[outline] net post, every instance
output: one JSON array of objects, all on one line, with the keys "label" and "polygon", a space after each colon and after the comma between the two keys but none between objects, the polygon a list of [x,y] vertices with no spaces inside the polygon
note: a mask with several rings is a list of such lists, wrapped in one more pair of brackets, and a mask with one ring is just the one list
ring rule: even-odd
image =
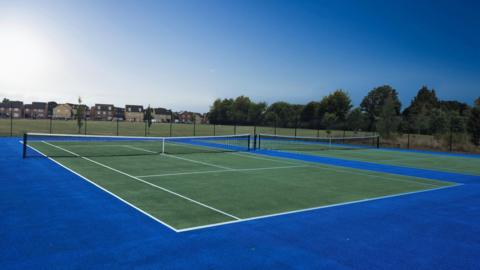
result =
[{"label": "net post", "polygon": [[23,136],[23,142],[22,157],[24,159],[26,158],[27,146],[27,133],[24,133]]}]

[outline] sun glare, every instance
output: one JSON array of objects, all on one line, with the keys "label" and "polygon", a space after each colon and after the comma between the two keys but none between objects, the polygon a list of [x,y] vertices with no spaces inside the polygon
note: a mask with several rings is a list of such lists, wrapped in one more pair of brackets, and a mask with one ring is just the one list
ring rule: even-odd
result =
[{"label": "sun glare", "polygon": [[34,84],[44,80],[48,76],[51,69],[51,65],[53,61],[51,51],[48,44],[42,36],[37,34],[30,29],[23,27],[0,24],[0,83],[11,86],[18,86]]}]

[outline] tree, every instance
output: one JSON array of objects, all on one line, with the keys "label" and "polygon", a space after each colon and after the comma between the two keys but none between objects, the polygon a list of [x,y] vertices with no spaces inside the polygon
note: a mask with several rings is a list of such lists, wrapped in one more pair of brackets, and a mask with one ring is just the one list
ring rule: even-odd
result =
[{"label": "tree", "polygon": [[321,121],[323,126],[326,128],[328,133],[330,133],[330,128],[331,130],[333,126],[337,121],[338,119],[336,115],[333,113],[326,112],[323,116]]},{"label": "tree", "polygon": [[150,105],[146,108],[145,113],[145,121],[147,122],[148,126],[148,128],[150,128],[152,123],[153,117],[153,110],[150,106]]},{"label": "tree", "polygon": [[361,110],[360,108],[356,108],[353,110],[347,115],[346,124],[347,129],[351,130],[356,131],[364,130],[366,128],[366,124],[367,120],[365,115]]},{"label": "tree", "polygon": [[83,125],[83,121],[85,113],[84,111],[85,109],[85,105],[82,105],[82,101],[81,97],[78,97],[78,106],[76,111],[76,115],[75,116],[77,120],[78,132],[79,134],[81,131],[81,129]]},{"label": "tree", "polygon": [[465,116],[459,115],[461,114],[456,111],[451,111],[449,114],[449,121],[450,127],[452,132],[458,133],[462,133],[466,131],[466,124],[467,120]]},{"label": "tree", "polygon": [[5,104],[10,102],[11,101],[7,98],[3,98],[2,103],[4,103]]},{"label": "tree", "polygon": [[281,127],[295,127],[300,117],[300,113],[304,107],[301,105],[294,105],[284,102],[277,102],[270,105],[267,109],[265,113],[265,118],[264,120],[265,124],[272,125],[275,123]]},{"label": "tree", "polygon": [[389,97],[391,98],[391,105],[394,112],[397,117],[400,114],[401,104],[399,100],[397,91],[387,84],[383,86],[377,87],[371,90],[368,94],[362,101],[360,106],[363,111],[367,113],[368,121],[368,130],[375,130],[375,124],[381,113],[384,105]]},{"label": "tree", "polygon": [[265,102],[261,102],[257,103],[252,102],[248,111],[248,124],[255,125],[259,124],[263,121],[263,117],[267,107],[267,105]]},{"label": "tree", "polygon": [[468,131],[470,132],[471,136],[471,140],[474,145],[479,146],[480,144],[480,98],[478,98],[475,102],[475,107],[471,109],[470,115],[468,121]]},{"label": "tree", "polygon": [[397,106],[396,102],[392,96],[387,96],[381,109],[377,126],[377,130],[379,131],[380,135],[386,138],[391,137],[392,133],[397,132],[400,121],[400,117],[398,115]]},{"label": "tree", "polygon": [[308,104],[304,106],[300,114],[300,120],[306,127],[313,128],[318,128],[319,121],[318,116],[318,112],[320,105],[320,103],[312,101],[308,103]]},{"label": "tree", "polygon": [[429,122],[430,132],[433,134],[443,134],[447,132],[448,132],[448,115],[442,110],[437,108],[433,108],[435,109],[432,109],[431,114],[429,118]]},{"label": "tree", "polygon": [[335,123],[331,124],[344,124],[348,113],[352,107],[351,100],[347,93],[343,90],[339,89],[330,94],[322,99],[319,105],[319,110],[320,114],[329,113],[335,115]]}]

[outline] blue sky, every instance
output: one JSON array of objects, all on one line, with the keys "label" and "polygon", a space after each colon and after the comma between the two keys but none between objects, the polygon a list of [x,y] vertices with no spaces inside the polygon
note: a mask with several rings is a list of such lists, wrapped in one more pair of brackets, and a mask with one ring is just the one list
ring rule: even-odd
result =
[{"label": "blue sky", "polygon": [[113,103],[120,106],[132,103],[206,112],[214,99],[247,95],[258,101],[303,103],[320,99],[331,91],[341,88],[348,91],[355,105],[375,86],[390,84],[399,91],[403,106],[407,105],[420,87],[424,85],[435,88],[440,98],[461,100],[470,104],[480,95],[480,22],[477,13],[480,8],[480,1],[192,1],[0,1],[0,37],[5,45],[0,45],[0,56],[9,61],[0,61],[0,97],[6,96],[26,100],[56,100],[60,102],[72,102],[80,95],[86,103]]}]

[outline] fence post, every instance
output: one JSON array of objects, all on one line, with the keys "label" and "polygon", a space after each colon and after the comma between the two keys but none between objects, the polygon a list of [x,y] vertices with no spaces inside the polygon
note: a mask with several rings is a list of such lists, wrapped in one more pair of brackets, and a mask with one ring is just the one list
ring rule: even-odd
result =
[{"label": "fence post", "polygon": [[84,128],[84,135],[88,134],[87,133],[87,120],[86,113],[85,111],[85,115],[84,119],[85,123]]},{"label": "fence post", "polygon": [[254,135],[255,137],[257,133],[256,129],[257,131],[257,127],[255,123],[254,128]]},{"label": "fence post", "polygon": [[49,133],[52,134],[52,121],[53,117],[54,116],[50,115],[49,122]]},{"label": "fence post", "polygon": [[170,126],[169,134],[171,134],[168,136],[172,137],[172,127],[174,119],[173,118],[173,111],[171,111]]},{"label": "fence post", "polygon": [[297,130],[298,122],[298,118],[296,118],[295,123],[294,133],[294,137],[297,137]]},{"label": "fence post", "polygon": [[216,125],[214,122],[213,127],[213,136],[216,136]]},{"label": "fence post", "polygon": [[410,133],[408,133],[407,136],[407,149],[410,149]]},{"label": "fence post", "polygon": [[274,126],[274,135],[278,134],[277,133],[277,115],[275,115]]},{"label": "fence post", "polygon": [[196,136],[196,117],[194,113],[193,118],[193,136]]},{"label": "fence post", "polygon": [[236,135],[237,124],[235,122],[234,125],[234,135]]},{"label": "fence post", "polygon": [[119,136],[119,118],[117,118],[116,121],[116,135]]},{"label": "fence post", "polygon": [[453,148],[453,128],[451,124],[450,131],[449,146],[449,151],[452,152]]},{"label": "fence post", "polygon": [[147,134],[147,120],[144,120],[145,126],[145,133],[144,135],[146,138]]},{"label": "fence post", "polygon": [[13,136],[13,105],[11,101],[10,104],[10,136]]}]

